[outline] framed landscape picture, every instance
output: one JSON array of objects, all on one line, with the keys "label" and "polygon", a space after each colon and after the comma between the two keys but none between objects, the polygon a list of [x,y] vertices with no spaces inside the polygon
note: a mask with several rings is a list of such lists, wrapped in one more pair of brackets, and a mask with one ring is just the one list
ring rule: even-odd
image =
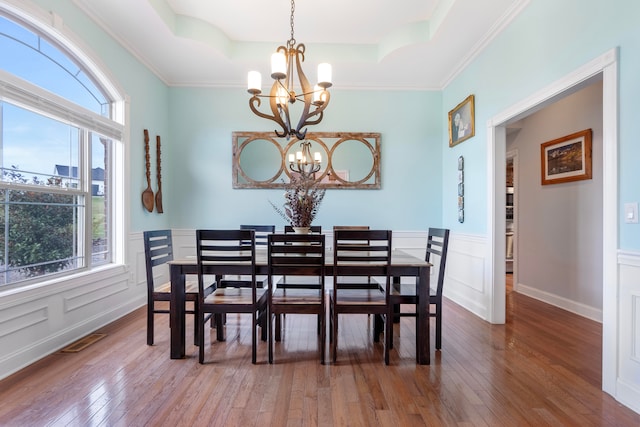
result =
[{"label": "framed landscape picture", "polygon": [[474,136],[475,132],[474,103],[474,95],[470,95],[453,109],[448,114],[449,142],[449,146],[452,147]]},{"label": "framed landscape picture", "polygon": [[541,184],[543,185],[589,179],[592,179],[592,129],[588,129],[572,134],[541,144]]}]

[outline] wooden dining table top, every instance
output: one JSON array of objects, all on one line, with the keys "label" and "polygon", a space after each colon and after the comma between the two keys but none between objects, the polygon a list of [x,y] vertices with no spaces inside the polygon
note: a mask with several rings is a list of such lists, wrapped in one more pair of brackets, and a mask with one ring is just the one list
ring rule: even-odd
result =
[{"label": "wooden dining table top", "polygon": [[[391,263],[391,267],[412,267],[416,268],[425,267],[431,267],[432,264],[405,251],[400,249],[394,249],[392,252]],[[267,251],[266,247],[256,247],[256,265],[260,271],[268,266]],[[197,260],[195,256],[192,256],[170,261],[169,264],[179,265],[184,267],[195,266],[197,265]],[[325,253],[325,266],[332,267],[334,254],[333,249],[327,249]],[[366,267],[366,264],[358,264],[364,267]]]}]

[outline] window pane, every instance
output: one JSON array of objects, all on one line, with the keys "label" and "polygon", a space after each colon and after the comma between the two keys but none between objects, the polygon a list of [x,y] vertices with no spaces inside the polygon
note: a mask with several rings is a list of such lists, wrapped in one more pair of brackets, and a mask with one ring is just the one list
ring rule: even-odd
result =
[{"label": "window pane", "polygon": [[1,145],[2,151],[2,161],[0,165],[2,169],[2,180],[7,181],[42,185],[49,182],[62,186],[72,188],[79,188],[78,166],[79,158],[79,129],[41,115],[4,102],[2,121],[3,125]]},{"label": "window pane", "polygon": [[3,244],[0,248],[0,285],[81,267],[84,263],[78,243],[77,226],[83,206],[78,203],[79,197],[74,195],[47,193],[36,191],[14,190],[0,190],[0,222],[3,226],[0,232],[0,240]]},{"label": "window pane", "polygon": [[110,139],[95,134],[91,134],[92,158],[92,181],[91,185],[92,205],[92,264],[102,264],[111,261],[110,256],[110,235],[109,231],[110,218],[108,205],[109,195],[109,189],[107,175],[106,171],[110,170],[110,157],[112,142]]},{"label": "window pane", "polygon": [[95,84],[69,56],[52,45],[45,39],[0,15],[0,68],[29,81],[49,91],[57,94],[92,111],[105,116],[109,116],[108,101],[104,94]]}]

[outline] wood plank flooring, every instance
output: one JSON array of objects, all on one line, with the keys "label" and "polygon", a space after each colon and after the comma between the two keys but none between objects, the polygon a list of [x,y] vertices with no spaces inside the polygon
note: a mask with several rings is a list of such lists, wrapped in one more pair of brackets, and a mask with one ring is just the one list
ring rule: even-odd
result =
[{"label": "wood plank flooring", "polygon": [[338,363],[320,365],[315,315],[287,315],[282,342],[276,346],[274,366],[266,363],[266,343],[259,342],[258,365],[251,365],[250,331],[247,316],[228,316],[225,343],[215,342],[215,330],[207,338],[206,365],[197,364],[197,348],[191,344],[192,318],[188,322],[187,360],[169,360],[168,315],[156,315],[156,345],[146,346],[145,313],[143,308],[98,331],[108,337],[75,354],[58,352],[0,382],[0,426],[317,426],[640,426],[640,416],[601,391],[601,325],[508,290],[507,325],[490,325],[450,301],[445,301],[442,351],[432,350],[431,366],[415,365],[415,327],[413,318],[403,318],[395,331],[390,366],[384,366],[381,343],[371,343],[371,322],[366,315],[349,315],[340,319]]}]

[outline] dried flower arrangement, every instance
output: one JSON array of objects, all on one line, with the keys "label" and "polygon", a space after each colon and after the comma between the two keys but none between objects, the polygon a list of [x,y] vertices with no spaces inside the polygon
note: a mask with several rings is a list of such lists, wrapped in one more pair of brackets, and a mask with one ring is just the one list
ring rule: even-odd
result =
[{"label": "dried flower arrangement", "polygon": [[276,206],[273,202],[268,201],[279,215],[294,227],[310,227],[318,211],[320,204],[324,197],[325,189],[318,187],[317,182],[313,179],[308,179],[298,175],[291,176],[290,182],[285,184],[285,202],[282,208]]}]

